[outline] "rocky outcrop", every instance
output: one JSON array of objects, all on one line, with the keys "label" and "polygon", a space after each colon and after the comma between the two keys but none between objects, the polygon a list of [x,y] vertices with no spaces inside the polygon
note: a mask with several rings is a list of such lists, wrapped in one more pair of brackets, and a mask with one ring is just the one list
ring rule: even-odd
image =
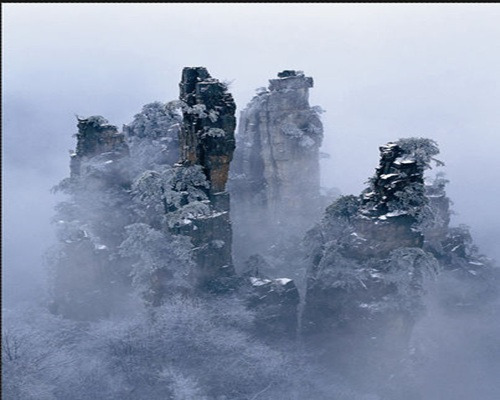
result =
[{"label": "rocky outcrop", "polygon": [[235,146],[234,132],[236,125],[235,113],[236,107],[232,96],[227,90],[226,86],[217,80],[211,77],[206,68],[198,67],[194,68],[184,68],[180,85],[180,99],[183,103],[183,126],[181,135],[179,139],[181,155],[181,162],[186,165],[201,165],[210,183],[209,193],[213,195],[224,192],[229,172],[229,165],[232,159]]},{"label": "rocky outcrop", "polygon": [[370,238],[371,246],[361,246],[362,257],[373,256],[385,256],[395,249],[405,247],[423,247],[423,235],[421,231],[413,228],[423,217],[428,200],[425,194],[424,179],[424,165],[419,164],[411,152],[405,151],[401,145],[396,143],[389,143],[380,147],[380,163],[374,176],[370,181],[370,187],[362,193],[357,217],[352,220],[356,231],[362,235]]},{"label": "rocky outcrop", "polygon": [[233,218],[239,227],[235,236],[237,252],[244,258],[255,252],[265,252],[274,242],[277,235],[289,235],[292,231],[300,237],[319,214],[319,149],[323,136],[323,128],[319,116],[319,108],[312,108],[309,104],[309,89],[313,87],[313,78],[304,76],[303,72],[287,70],[278,74],[278,79],[270,79],[268,89],[261,89],[242,112],[240,118],[237,139],[238,144],[232,169],[231,188],[233,208]]},{"label": "rocky outcrop", "polygon": [[256,316],[255,323],[255,330],[256,334],[268,340],[278,339],[281,340],[285,338],[291,340],[295,339],[297,334],[298,318],[297,311],[300,300],[299,292],[293,280],[285,278],[272,279],[252,276],[244,283],[247,287],[247,306],[254,311]]},{"label": "rocky outcrop", "polygon": [[376,171],[375,175],[370,182],[370,191],[365,191],[362,195],[362,214],[372,218],[377,218],[380,220],[386,220],[389,218],[398,218],[409,213],[397,206],[401,194],[409,188],[414,186],[423,185],[424,181],[423,176],[423,169],[411,155],[405,153],[402,147],[396,143],[391,142],[379,148],[380,152],[380,163]]},{"label": "rocky outcrop", "polygon": [[255,312],[255,317],[254,333],[266,340],[273,342],[276,340],[280,341],[284,339],[292,340],[297,338],[298,330],[298,308],[300,301],[300,295],[297,287],[292,279],[286,278],[271,279],[263,272],[271,269],[271,267],[265,259],[259,254],[254,254],[245,262],[244,271],[240,277],[240,295],[243,297],[248,308]]},{"label": "rocky outcrop", "polygon": [[70,178],[63,180],[55,189],[65,191],[69,196],[69,200],[59,206],[55,218],[59,242],[57,252],[53,254],[52,266],[54,270],[53,288],[52,311],[73,319],[88,320],[106,316],[117,303],[117,299],[128,284],[128,276],[122,273],[127,267],[116,258],[110,261],[110,254],[121,244],[123,228],[131,221],[131,216],[128,212],[129,190],[131,182],[128,166],[129,150],[123,134],[118,132],[117,128],[100,116],[93,116],[88,118],[78,118],[78,127],[76,151],[72,153],[70,162],[71,172]]},{"label": "rocky outcrop", "polygon": [[413,326],[424,310],[424,297],[428,283],[434,279],[440,267],[433,254],[422,249],[423,243],[422,225],[426,222],[427,199],[425,195],[423,175],[430,155],[435,153],[431,142],[424,139],[404,139],[380,147],[380,163],[367,189],[359,196],[343,196],[328,207],[321,223],[307,233],[306,244],[309,249],[309,264],[305,302],[303,311],[302,330],[307,343],[314,348],[318,342],[330,344],[323,349],[326,359],[334,357],[339,368],[360,377],[360,372],[375,379],[385,379],[381,374],[398,374],[398,362],[406,355]]},{"label": "rocky outcrop", "polygon": [[180,99],[182,103],[183,121],[179,137],[181,159],[178,168],[184,168],[197,165],[201,167],[208,183],[205,189],[209,201],[210,213],[193,219],[191,223],[175,229],[179,233],[191,237],[194,248],[194,257],[198,268],[197,275],[197,285],[201,288],[216,292],[228,289],[235,274],[232,258],[232,230],[229,212],[229,195],[225,190],[230,164],[235,146],[234,131],[236,123],[234,114],[236,107],[233,99],[226,86],[210,76],[204,67],[188,67],[183,69],[180,87]]},{"label": "rocky outcrop", "polygon": [[94,157],[104,155],[108,157],[108,161],[113,161],[129,154],[128,147],[125,141],[125,136],[121,133],[119,133],[116,126],[109,124],[107,120],[100,116],[94,116],[87,118],[78,118],[78,127],[76,151],[71,154],[71,162],[70,166],[71,172],[71,176],[78,176],[81,172],[82,162],[90,159]]}]

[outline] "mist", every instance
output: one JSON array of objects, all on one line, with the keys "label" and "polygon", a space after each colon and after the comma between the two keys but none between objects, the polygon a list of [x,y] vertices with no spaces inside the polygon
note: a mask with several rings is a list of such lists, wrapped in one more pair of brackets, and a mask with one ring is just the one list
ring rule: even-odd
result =
[{"label": "mist", "polygon": [[[342,194],[360,194],[377,166],[380,146],[403,137],[424,137],[437,141],[444,166],[432,169],[429,174],[444,171],[449,182],[446,191],[453,204],[452,225],[468,224],[475,243],[486,257],[499,260],[500,216],[499,199],[500,95],[500,7],[495,4],[188,4],[19,4],[2,4],[2,130],[3,208],[2,295],[5,308],[46,296],[47,268],[43,259],[46,251],[56,240],[53,223],[54,207],[65,196],[51,193],[50,189],[69,174],[69,150],[75,148],[76,116],[102,115],[117,127],[130,123],[143,105],[155,101],[167,102],[178,98],[181,70],[187,66],[206,66],[213,76],[228,82],[237,107],[236,119],[259,89],[283,70],[300,70],[314,79],[309,101],[327,111],[321,117],[325,133],[321,151],[330,155],[320,161],[321,186],[339,189]],[[467,359],[460,349],[471,344],[461,336],[453,348],[432,362],[433,371],[441,371],[444,380],[455,384],[448,398],[492,399],[500,393],[494,374],[500,372],[498,340],[490,339],[496,353],[488,358],[476,357],[472,365],[453,373],[446,371],[450,364],[443,358]],[[431,317],[416,328],[420,335],[441,345],[445,341],[439,336],[450,328],[442,326],[447,318],[431,307]],[[485,391],[474,392],[480,385],[465,379],[462,397],[457,397],[459,376],[476,371]],[[480,335],[492,336],[499,329],[497,308],[495,321],[476,321]],[[428,398],[440,398],[435,379],[426,392]],[[466,319],[452,322],[463,328]]]}]

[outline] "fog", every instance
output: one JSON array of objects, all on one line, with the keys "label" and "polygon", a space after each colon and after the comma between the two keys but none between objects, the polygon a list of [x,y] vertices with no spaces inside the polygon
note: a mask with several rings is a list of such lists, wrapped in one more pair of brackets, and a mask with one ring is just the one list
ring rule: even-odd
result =
[{"label": "fog", "polygon": [[69,150],[75,147],[76,116],[102,115],[117,127],[129,122],[146,102],[176,100],[183,66],[204,66],[218,79],[229,81],[239,113],[258,89],[284,69],[298,69],[315,79],[309,102],[323,107],[324,141],[322,151],[331,156],[321,161],[321,176],[324,187],[338,187],[343,194],[359,194],[377,165],[380,145],[409,135],[437,140],[445,167],[440,168],[450,181],[446,192],[453,202],[453,224],[467,223],[482,253],[499,260],[500,210],[498,206],[500,167],[500,23],[500,7],[496,4],[99,4],[19,4],[2,4],[2,107],[3,299],[9,304],[29,299],[43,288],[46,273],[41,256],[55,240],[51,220],[59,197],[50,193],[50,188],[69,174]]}]

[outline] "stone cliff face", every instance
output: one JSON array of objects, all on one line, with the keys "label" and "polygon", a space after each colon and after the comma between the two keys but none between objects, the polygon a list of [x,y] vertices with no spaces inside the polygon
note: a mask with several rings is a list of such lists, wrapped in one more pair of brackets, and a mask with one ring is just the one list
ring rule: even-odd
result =
[{"label": "stone cliff face", "polygon": [[[270,79],[268,89],[261,90],[241,113],[237,138],[238,144],[232,169],[231,190],[233,198],[233,219],[243,228],[236,233],[238,252],[247,256],[256,251],[265,252],[265,248],[272,243],[272,237],[279,230],[285,235],[293,230],[299,235],[310,225],[312,220],[319,215],[319,149],[323,136],[323,127],[316,110],[309,105],[309,89],[313,87],[313,79],[298,71],[284,71],[278,74],[278,79]],[[262,242],[257,241],[257,236],[262,236]]]},{"label": "stone cliff face", "polygon": [[402,147],[396,143],[390,143],[380,147],[380,163],[370,183],[370,187],[361,195],[358,218],[353,219],[354,228],[362,235],[370,237],[372,246],[361,246],[363,256],[377,256],[386,255],[395,249],[405,247],[416,247],[421,248],[423,244],[423,234],[418,230],[413,228],[428,201],[424,191],[424,167],[418,164],[412,155],[404,151]]},{"label": "stone cliff face", "polygon": [[234,132],[236,123],[234,114],[236,107],[233,99],[224,84],[211,77],[207,70],[201,66],[191,68],[184,68],[180,85],[180,96],[183,112],[183,122],[179,137],[181,159],[179,168],[197,165],[201,166],[209,184],[206,190],[211,209],[210,215],[194,219],[192,224],[179,228],[177,232],[191,237],[194,247],[194,256],[199,269],[197,273],[198,286],[211,291],[225,290],[235,273],[232,260],[232,230],[229,212],[229,195],[225,190],[230,164],[235,146]]},{"label": "stone cliff face", "polygon": [[126,153],[126,147],[124,135],[118,132],[117,127],[108,123],[109,122],[102,117],[98,116],[94,116],[84,119],[78,118],[78,126],[76,155],[80,157],[85,157],[90,158],[97,155],[110,152],[121,152]]},{"label": "stone cliff face", "polygon": [[202,166],[210,184],[210,194],[224,193],[229,171],[229,165],[232,159],[235,146],[234,132],[236,125],[235,113],[236,107],[233,99],[224,84],[211,77],[207,70],[201,66],[196,68],[184,68],[180,85],[180,99],[183,103],[183,129],[180,137],[181,163],[188,165],[193,165],[197,164]]}]

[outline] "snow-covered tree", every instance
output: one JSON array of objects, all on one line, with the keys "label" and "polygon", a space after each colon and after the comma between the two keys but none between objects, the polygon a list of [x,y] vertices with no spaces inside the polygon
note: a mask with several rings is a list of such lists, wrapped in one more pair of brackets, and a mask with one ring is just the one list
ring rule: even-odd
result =
[{"label": "snow-covered tree", "polygon": [[132,170],[134,174],[138,174],[145,170],[153,168],[158,165],[172,165],[179,160],[179,142],[178,137],[182,119],[179,102],[173,101],[168,103],[154,102],[145,105],[140,113],[136,114],[133,121],[124,127],[130,149],[131,157],[130,161]]},{"label": "snow-covered tree", "polygon": [[187,237],[170,235],[164,231],[158,231],[143,223],[136,223],[126,227],[125,239],[119,247],[119,255],[133,259],[131,273],[133,286],[149,304],[156,306],[160,305],[166,296],[186,292],[190,290],[189,276],[193,266],[191,258],[191,246]]},{"label": "snow-covered tree", "polygon": [[174,227],[189,224],[191,219],[206,215],[211,212],[207,195],[208,183],[200,165],[186,167],[184,166],[171,168],[167,167],[154,171],[146,171],[133,182],[132,193],[137,205],[139,214],[152,226],[157,228]]},{"label": "snow-covered tree", "polygon": [[439,153],[439,148],[437,144],[434,140],[426,138],[409,137],[411,138],[402,138],[394,142],[403,150],[403,159],[408,160],[414,160],[420,168],[425,169],[431,168],[431,163],[433,162],[440,167],[445,163],[433,157]]}]

